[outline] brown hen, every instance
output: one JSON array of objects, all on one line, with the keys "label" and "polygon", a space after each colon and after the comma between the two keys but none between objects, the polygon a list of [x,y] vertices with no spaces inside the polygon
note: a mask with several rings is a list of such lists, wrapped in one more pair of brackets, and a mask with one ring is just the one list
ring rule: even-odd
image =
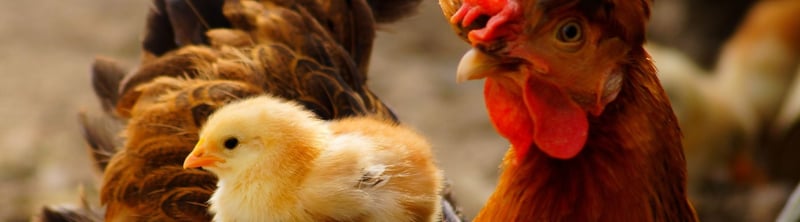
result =
[{"label": "brown hen", "polygon": [[[322,1],[308,0],[286,1],[197,1],[155,0],[148,19],[140,67],[123,77],[124,69],[110,61],[98,60],[93,68],[95,90],[104,108],[114,113],[99,120],[106,122],[116,122],[124,126],[122,144],[113,133],[84,117],[85,134],[94,152],[98,167],[104,172],[100,200],[106,207],[105,220],[110,221],[208,221],[207,201],[215,188],[216,178],[204,170],[183,170],[181,164],[197,141],[197,132],[211,112],[228,102],[265,93],[296,101],[323,119],[334,119],[352,116],[372,115],[396,121],[396,117],[366,86],[366,73],[377,22],[390,22],[409,14],[420,1]],[[459,221],[449,199],[443,202],[444,220]]]},{"label": "brown hen", "polygon": [[509,140],[511,146],[502,164],[503,170],[495,191],[474,221],[696,221],[697,217],[687,198],[686,183],[686,165],[681,143],[681,133],[665,92],[659,83],[653,63],[643,47],[646,23],[650,15],[650,1],[646,0],[463,0],[441,0],[442,10],[457,31],[474,48],[460,61],[458,73],[458,80],[485,79],[484,97],[489,116],[498,133]]}]

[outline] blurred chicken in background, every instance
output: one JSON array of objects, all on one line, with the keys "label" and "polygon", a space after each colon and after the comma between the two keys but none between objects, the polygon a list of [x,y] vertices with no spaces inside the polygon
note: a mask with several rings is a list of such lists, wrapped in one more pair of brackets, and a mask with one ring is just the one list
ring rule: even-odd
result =
[{"label": "blurred chicken in background", "polygon": [[758,162],[764,169],[769,181],[795,184],[800,178],[800,145],[797,131],[800,123],[797,118],[800,114],[800,91],[800,78],[798,74],[800,61],[800,1],[792,0],[766,0],[755,5],[742,26],[726,45],[720,57],[716,69],[716,81],[719,81],[720,93],[736,98],[741,105],[750,109],[755,118],[755,125],[758,130],[757,145],[753,152]]},{"label": "blurred chicken in background", "polygon": [[678,51],[651,44],[649,47],[660,72],[661,80],[669,94],[684,133],[684,139],[690,178],[690,189],[701,219],[726,221],[743,219],[757,221],[773,220],[788,195],[789,191],[800,178],[800,129],[797,118],[800,114],[800,85],[798,75],[798,65],[800,61],[800,20],[796,17],[800,12],[800,1],[790,0],[765,0],[754,5],[734,35],[726,42],[713,71],[704,71]]},{"label": "blurred chicken in background", "polygon": [[660,0],[654,1],[653,16],[649,25],[647,41],[664,45],[682,52],[685,56],[702,68],[711,69],[714,65],[721,49],[728,38],[733,35],[737,28],[741,23],[749,9],[759,0]]}]

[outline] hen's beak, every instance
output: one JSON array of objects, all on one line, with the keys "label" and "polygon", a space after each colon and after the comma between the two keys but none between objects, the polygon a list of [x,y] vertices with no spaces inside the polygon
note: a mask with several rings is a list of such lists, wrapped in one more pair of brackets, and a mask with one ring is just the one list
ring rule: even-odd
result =
[{"label": "hen's beak", "polygon": [[478,50],[473,48],[468,51],[461,59],[457,68],[457,83],[462,83],[469,80],[481,79],[487,77],[488,74],[498,67],[499,63],[497,60],[486,54]]},{"label": "hen's beak", "polygon": [[512,80],[522,88],[529,75],[527,71],[520,70],[520,65],[507,58],[504,59],[490,55],[473,48],[468,51],[462,58],[459,63],[457,70],[457,83],[461,83],[465,81],[480,79],[491,77],[497,77],[501,76]]},{"label": "hen's beak", "polygon": [[201,138],[196,145],[192,151],[185,160],[183,166],[184,169],[203,167],[211,166],[220,163],[225,163],[224,159],[217,156],[208,152],[207,146],[202,138]]}]

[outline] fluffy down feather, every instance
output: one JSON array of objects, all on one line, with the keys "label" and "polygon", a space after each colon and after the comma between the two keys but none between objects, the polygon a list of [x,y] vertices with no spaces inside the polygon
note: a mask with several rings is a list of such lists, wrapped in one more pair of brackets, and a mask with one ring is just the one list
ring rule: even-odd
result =
[{"label": "fluffy down feather", "polygon": [[209,202],[215,221],[435,221],[438,217],[441,174],[433,162],[430,147],[424,138],[407,128],[392,122],[365,117],[351,118],[326,122],[318,119],[314,115],[297,104],[270,96],[260,96],[226,105],[213,114],[200,132],[200,140],[184,162],[184,168],[202,167],[218,176],[218,187]]}]

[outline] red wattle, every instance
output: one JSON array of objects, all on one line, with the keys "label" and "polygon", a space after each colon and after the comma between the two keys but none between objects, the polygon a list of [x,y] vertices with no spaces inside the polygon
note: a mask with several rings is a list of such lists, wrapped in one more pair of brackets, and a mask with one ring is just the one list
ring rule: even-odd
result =
[{"label": "red wattle", "polygon": [[490,119],[498,133],[509,140],[515,152],[517,162],[522,162],[527,155],[533,143],[533,122],[526,108],[523,98],[519,92],[521,89],[517,84],[509,80],[495,80],[489,77],[485,83],[484,93],[486,105]]},{"label": "red wattle", "polygon": [[527,83],[522,91],[524,100],[527,106],[528,111],[533,121],[533,139],[535,144],[545,153],[554,158],[563,159],[569,159],[575,157],[583,148],[588,136],[588,124],[587,113],[564,92],[559,88],[552,84],[536,78],[528,78]]}]

